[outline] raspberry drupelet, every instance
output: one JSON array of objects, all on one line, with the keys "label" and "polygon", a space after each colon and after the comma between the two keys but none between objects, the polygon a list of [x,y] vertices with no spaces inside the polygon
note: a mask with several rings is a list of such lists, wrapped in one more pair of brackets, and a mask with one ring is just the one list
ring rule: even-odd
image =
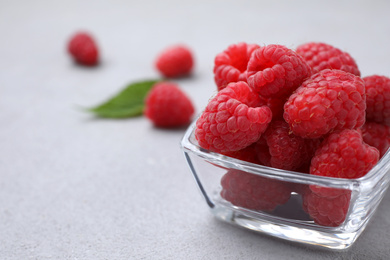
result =
[{"label": "raspberry drupelet", "polygon": [[360,72],[356,63],[354,59],[348,53],[341,50],[331,45],[323,43],[317,42],[310,42],[301,45],[297,47],[296,52],[303,57],[303,58],[309,65],[312,69],[314,74],[318,72],[325,69],[336,69],[351,73],[357,76],[360,76]]},{"label": "raspberry drupelet", "polygon": [[218,90],[225,88],[227,84],[234,82],[242,81],[246,82],[247,78],[247,65],[253,51],[260,47],[256,44],[248,44],[242,41],[241,43],[229,45],[227,49],[220,53],[215,57],[214,64],[214,79],[217,86]]},{"label": "raspberry drupelet", "polygon": [[258,48],[254,51],[248,63],[247,70],[247,82],[251,88],[265,98],[273,98],[286,97],[292,93],[296,88],[300,86],[303,81],[311,75],[311,70],[308,64],[303,59],[303,58],[294,51],[282,45],[276,45],[272,44]]},{"label": "raspberry drupelet", "polygon": [[238,82],[236,83],[231,83],[225,88],[217,93],[215,97],[210,100],[204,111],[196,122],[195,136],[200,146],[211,151],[223,153],[241,150],[255,142],[259,139],[261,135],[266,129],[272,118],[272,111],[266,106],[258,107],[260,102],[257,94],[253,92],[245,82]]},{"label": "raspberry drupelet", "polygon": [[390,126],[390,78],[385,76],[375,75],[363,77],[366,87],[366,92],[367,104],[366,117],[368,121],[372,121]]},{"label": "raspberry drupelet", "polygon": [[365,119],[366,101],[365,86],[364,82],[361,78],[350,73],[338,70],[323,70],[318,73],[313,75],[307,80],[290,96],[284,107],[284,119],[289,124],[291,129],[295,134],[305,138],[317,138],[325,135],[335,130],[360,128],[364,123]]}]

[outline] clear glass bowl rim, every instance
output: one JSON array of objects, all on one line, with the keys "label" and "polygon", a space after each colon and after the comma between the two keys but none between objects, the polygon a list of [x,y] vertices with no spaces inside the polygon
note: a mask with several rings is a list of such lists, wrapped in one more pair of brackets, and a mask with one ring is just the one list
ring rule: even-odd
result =
[{"label": "clear glass bowl rim", "polygon": [[227,165],[231,168],[235,168],[239,170],[250,172],[257,175],[266,176],[273,178],[301,183],[325,186],[336,188],[356,190],[361,189],[369,189],[381,180],[390,170],[390,149],[386,153],[378,162],[365,176],[355,179],[350,179],[330,177],[319,176],[273,168],[252,163],[233,158],[204,149],[197,144],[192,143],[190,139],[194,132],[196,124],[196,120],[195,119],[187,129],[181,141],[181,148],[185,151],[189,152],[220,165],[222,164]]}]

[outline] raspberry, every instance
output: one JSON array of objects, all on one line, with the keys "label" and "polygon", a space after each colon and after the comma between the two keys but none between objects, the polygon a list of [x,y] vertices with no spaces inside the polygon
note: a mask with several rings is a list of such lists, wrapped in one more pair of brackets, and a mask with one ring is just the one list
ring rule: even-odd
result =
[{"label": "raspberry", "polygon": [[310,189],[306,189],[302,196],[303,202],[303,208],[313,219],[318,225],[335,227],[341,225],[344,221],[346,217],[350,202],[351,194],[350,190],[337,196],[333,197],[322,196],[314,192]]},{"label": "raspberry", "polygon": [[348,53],[343,51],[328,44],[322,43],[311,42],[309,43],[303,44],[297,47],[296,52],[302,56],[312,69],[314,74],[318,72],[325,69],[336,69],[351,73],[357,76],[360,76],[360,72],[357,65],[355,61]]},{"label": "raspberry", "polygon": [[176,78],[180,77],[185,76],[191,73],[193,66],[194,62],[192,53],[190,49],[184,46],[180,45],[176,45],[167,48],[160,53],[155,62],[156,67],[159,72],[164,76],[168,78]]},{"label": "raspberry", "polygon": [[252,92],[248,85],[244,82],[238,82],[236,83],[231,83],[225,88],[217,93],[217,95],[209,102],[204,111],[196,123],[195,136],[200,146],[206,149],[216,152],[228,152],[240,150],[250,145],[258,140],[267,127],[272,117],[272,112],[267,106],[257,107],[251,107],[254,100],[258,99],[258,95]]},{"label": "raspberry", "polygon": [[[351,130],[348,129],[330,134],[321,144],[311,162],[310,174],[322,176],[342,178],[359,178],[365,175],[377,162],[379,158],[379,153],[377,149],[368,145],[363,142],[363,138],[358,130]],[[314,220],[318,224],[326,226],[338,226],[344,221],[348,209],[352,191],[348,190],[331,188],[317,185],[310,185],[310,192],[303,195],[304,208]]]},{"label": "raspberry", "polygon": [[363,176],[378,162],[379,156],[379,151],[375,148],[370,146],[363,142],[363,139],[360,133],[356,130],[351,130],[347,129],[342,131],[330,134],[321,144],[315,155],[311,161],[310,174],[322,176],[353,179],[351,178],[359,178]]},{"label": "raspberry", "polygon": [[287,98],[264,98],[260,97],[260,99],[261,105],[265,105],[269,107],[271,110],[273,119],[283,119],[284,105],[287,100]]},{"label": "raspberry", "polygon": [[190,100],[185,93],[181,91],[177,85],[172,83],[166,82],[161,82],[155,84],[147,95],[145,103],[145,109],[144,114],[153,122],[155,126],[168,128],[175,127],[183,126],[189,123],[194,112],[194,108]]},{"label": "raspberry", "polygon": [[302,154],[303,158],[302,161],[304,161],[303,165],[300,168],[301,170],[310,168],[311,159],[312,159],[316,151],[320,146],[323,140],[323,138],[318,138],[316,139],[303,139],[305,140],[305,144],[303,148]]},{"label": "raspberry", "polygon": [[214,79],[219,91],[224,88],[225,88],[228,83],[242,81],[246,81],[247,77],[246,73],[247,67],[248,62],[251,55],[255,49],[260,47],[256,44],[249,44],[242,42],[241,43],[229,45],[227,49],[220,53],[215,57],[214,66]]},{"label": "raspberry", "polygon": [[361,127],[365,121],[366,98],[364,81],[359,77],[343,71],[337,70],[325,70],[313,75],[307,80],[290,96],[284,107],[284,118],[289,125],[294,134],[307,138],[318,138],[331,132],[338,129],[351,129]]},{"label": "raspberry", "polygon": [[252,174],[234,169],[230,169],[221,179],[222,190],[221,193],[221,197],[230,202],[236,206],[254,210],[259,210],[272,211],[279,205],[285,204],[289,199],[291,195],[291,188],[287,183],[280,181]]},{"label": "raspberry", "polygon": [[311,141],[310,139],[306,145],[306,140],[300,137],[295,135],[290,131],[289,126],[285,121],[279,120],[272,122],[267,129],[256,146],[257,155],[260,162],[265,165],[280,169],[289,170],[295,170],[299,168],[310,160],[308,156],[308,149],[307,145],[311,145]]},{"label": "raspberry", "polygon": [[365,82],[366,88],[367,108],[366,112],[366,116],[367,120],[388,125],[390,125],[390,78],[384,76],[374,75],[363,78]]},{"label": "raspberry", "polygon": [[68,51],[72,56],[75,60],[77,62],[82,65],[91,66],[98,64],[98,59],[99,53],[98,48],[92,36],[87,33],[79,32],[72,37],[68,44]]},{"label": "raspberry", "polygon": [[249,86],[262,96],[266,98],[286,97],[298,87],[299,87],[304,80],[311,75],[311,69],[302,58],[298,54],[284,46],[280,45],[269,45],[256,49],[253,53],[248,63],[247,70],[247,79]]},{"label": "raspberry", "polygon": [[255,144],[253,144],[243,149],[236,151],[221,153],[227,156],[231,157],[248,162],[258,164],[260,164],[259,160],[258,160],[256,152],[256,148]]},{"label": "raspberry", "polygon": [[362,127],[361,129],[364,142],[371,146],[372,146],[378,149],[380,153],[380,158],[384,155],[390,146],[390,126],[380,124],[373,122],[366,122]]}]

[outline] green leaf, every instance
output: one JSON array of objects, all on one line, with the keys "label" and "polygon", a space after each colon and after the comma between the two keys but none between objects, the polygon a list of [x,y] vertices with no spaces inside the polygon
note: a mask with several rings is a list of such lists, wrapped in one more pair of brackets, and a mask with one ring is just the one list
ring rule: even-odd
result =
[{"label": "green leaf", "polygon": [[158,82],[158,80],[147,80],[133,83],[127,86],[115,96],[103,103],[87,110],[91,112],[100,117],[109,118],[123,118],[134,117],[142,115],[144,107],[144,101],[147,94],[154,84]]}]

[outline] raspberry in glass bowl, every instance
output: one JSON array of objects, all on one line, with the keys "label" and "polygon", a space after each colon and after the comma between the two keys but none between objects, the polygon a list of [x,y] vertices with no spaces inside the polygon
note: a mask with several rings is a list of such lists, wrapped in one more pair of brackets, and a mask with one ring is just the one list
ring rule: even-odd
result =
[{"label": "raspberry in glass bowl", "polygon": [[[181,143],[186,160],[200,190],[212,212],[217,218],[230,223],[287,240],[321,246],[332,249],[344,249],[349,247],[363,231],[383,197],[390,181],[390,152],[386,152],[389,147],[386,125],[372,125],[368,112],[373,103],[379,107],[380,103],[371,101],[375,91],[366,91],[367,83],[356,73],[352,73],[343,65],[339,70],[309,66],[309,61],[292,50],[281,45],[269,45],[253,49],[250,57],[229,52],[228,57],[248,66],[240,78],[227,82],[211,99],[196,121],[188,129]],[[323,49],[318,55],[326,59],[330,65],[337,60],[345,61],[344,65],[349,65],[346,53],[334,53],[334,47],[325,58]],[[383,92],[379,96],[383,97],[389,95],[382,86]],[[307,53],[315,49],[312,43]],[[378,81],[372,81],[376,87]]]},{"label": "raspberry in glass bowl", "polygon": [[181,146],[186,160],[198,187],[213,215],[220,220],[249,229],[287,240],[325,247],[332,249],[345,249],[351,246],[357,238],[363,231],[383,198],[389,185],[390,175],[390,152],[386,153],[370,171],[363,177],[352,179],[318,176],[302,172],[279,169],[239,159],[205,149],[201,147],[195,137],[195,121],[187,130],[181,142]]}]

